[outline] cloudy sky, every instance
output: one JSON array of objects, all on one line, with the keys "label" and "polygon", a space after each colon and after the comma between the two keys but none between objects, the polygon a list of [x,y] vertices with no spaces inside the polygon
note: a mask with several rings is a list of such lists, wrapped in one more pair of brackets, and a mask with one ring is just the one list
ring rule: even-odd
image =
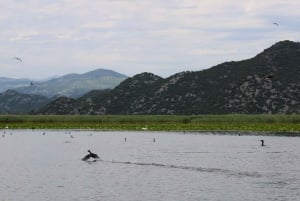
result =
[{"label": "cloudy sky", "polygon": [[[27,78],[40,79],[70,73],[83,73],[98,68],[107,68],[131,76],[143,72],[151,72],[161,76],[166,77],[178,72],[189,70],[195,71],[208,68],[225,61],[246,59],[254,56],[264,49],[281,40],[289,40],[298,41],[300,37],[300,1],[296,0],[12,0],[8,1],[0,0],[0,77]],[[22,58],[23,63],[13,58],[18,57]],[[273,22],[279,23],[277,27]]]}]

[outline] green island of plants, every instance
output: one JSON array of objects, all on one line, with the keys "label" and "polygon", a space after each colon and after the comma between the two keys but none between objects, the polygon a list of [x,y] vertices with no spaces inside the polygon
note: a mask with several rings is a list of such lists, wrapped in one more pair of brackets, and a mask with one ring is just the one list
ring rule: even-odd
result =
[{"label": "green island of plants", "polygon": [[140,130],[159,131],[211,131],[230,132],[234,131],[247,132],[263,132],[284,133],[288,133],[296,135],[300,135],[300,115],[248,115],[232,114],[230,115],[0,115],[0,128],[5,129],[72,129],[108,130],[125,130],[136,131]]}]

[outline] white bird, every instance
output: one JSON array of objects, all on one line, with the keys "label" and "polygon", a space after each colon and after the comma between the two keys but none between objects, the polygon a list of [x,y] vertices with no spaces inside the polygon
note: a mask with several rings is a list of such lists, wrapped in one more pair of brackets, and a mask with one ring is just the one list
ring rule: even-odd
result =
[{"label": "white bird", "polygon": [[148,130],[148,126],[146,124],[146,127],[145,127],[140,128],[144,131]]}]

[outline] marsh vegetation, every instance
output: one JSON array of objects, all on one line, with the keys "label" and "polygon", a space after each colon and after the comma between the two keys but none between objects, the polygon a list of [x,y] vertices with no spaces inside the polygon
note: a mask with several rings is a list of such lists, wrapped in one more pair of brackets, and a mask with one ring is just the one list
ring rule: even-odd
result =
[{"label": "marsh vegetation", "polygon": [[300,115],[194,115],[127,115],[55,115],[0,115],[0,128],[23,129],[83,129],[106,130],[140,130],[144,129],[153,131],[224,131],[269,132],[279,132],[300,133]]}]

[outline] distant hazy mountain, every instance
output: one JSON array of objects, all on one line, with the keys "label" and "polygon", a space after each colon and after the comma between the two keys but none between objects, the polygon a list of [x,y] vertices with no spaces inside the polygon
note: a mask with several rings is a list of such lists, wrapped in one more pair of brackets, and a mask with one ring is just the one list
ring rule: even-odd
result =
[{"label": "distant hazy mountain", "polygon": [[0,93],[5,91],[9,89],[12,89],[17,87],[21,87],[30,86],[31,80],[27,79],[16,79],[10,78],[0,77]]},{"label": "distant hazy mountain", "polygon": [[38,108],[43,106],[49,102],[51,101],[51,100],[45,97],[38,95],[34,95],[22,94],[12,90],[7,90],[6,92],[0,93],[0,113],[3,114],[26,114]]},{"label": "distant hazy mountain", "polygon": [[119,83],[127,78],[127,76],[110,70],[102,69],[99,69],[82,74],[70,74],[43,82],[33,82],[33,85],[29,85],[20,87],[14,88],[14,90],[24,94],[35,94],[42,95],[48,97],[58,96],[73,97],[78,97],[92,90],[96,90],[111,89],[118,85]]},{"label": "distant hazy mountain", "polygon": [[233,113],[256,114],[300,114],[300,43],[288,41],[283,41],[277,43],[256,56],[250,59],[234,62],[226,62],[206,70],[194,72],[183,72],[175,74],[165,79],[150,73],[143,73],[127,79],[115,88],[111,90],[103,92],[94,91],[78,99],[57,100],[48,104],[39,111],[39,113],[46,114],[224,114]]}]

